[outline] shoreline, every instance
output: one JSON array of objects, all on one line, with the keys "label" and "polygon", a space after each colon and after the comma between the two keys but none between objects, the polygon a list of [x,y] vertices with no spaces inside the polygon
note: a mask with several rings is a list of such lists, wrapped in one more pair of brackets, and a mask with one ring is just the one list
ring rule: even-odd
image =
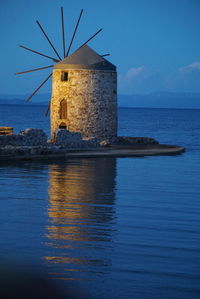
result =
[{"label": "shoreline", "polygon": [[47,147],[33,147],[35,146],[27,147],[18,147],[0,148],[0,161],[14,161],[18,160],[23,161],[46,160],[56,160],[72,158],[86,158],[109,157],[143,157],[147,156],[168,155],[177,155],[185,152],[185,148],[181,146],[174,145],[156,144],[140,144],[135,145],[114,145],[106,147],[102,147],[79,149],[71,149],[57,148],[53,150]]}]

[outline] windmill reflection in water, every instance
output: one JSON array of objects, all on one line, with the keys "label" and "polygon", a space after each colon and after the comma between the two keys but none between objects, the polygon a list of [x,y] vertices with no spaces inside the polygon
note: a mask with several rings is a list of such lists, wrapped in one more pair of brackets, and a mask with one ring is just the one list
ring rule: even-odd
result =
[{"label": "windmill reflection in water", "polygon": [[76,280],[88,279],[91,273],[101,273],[109,271],[112,262],[111,258],[112,254],[112,240],[114,232],[115,214],[115,190],[116,168],[116,158],[111,158],[107,159],[103,158],[93,159],[71,160],[65,164],[54,164],[50,165],[49,180],[49,197],[48,214],[50,223],[47,229],[48,251],[52,254],[44,257],[48,264],[50,276],[57,279]]}]

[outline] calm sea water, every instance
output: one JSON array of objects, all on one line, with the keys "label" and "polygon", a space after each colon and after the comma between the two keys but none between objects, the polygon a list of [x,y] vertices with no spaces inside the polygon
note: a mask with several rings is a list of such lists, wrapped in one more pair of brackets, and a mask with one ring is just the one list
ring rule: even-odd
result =
[{"label": "calm sea water", "polygon": [[[14,268],[19,274],[22,268],[35,273],[39,272],[62,289],[71,288],[76,290],[78,294],[85,293],[87,298],[136,298],[141,299],[170,298],[191,299],[200,298],[200,144],[200,110],[158,109],[119,109],[119,135],[145,136],[156,138],[162,143],[184,145],[187,152],[177,156],[161,156],[138,158],[123,158],[71,159],[57,163],[36,163],[32,162],[0,164],[0,248],[1,264],[6,270]],[[6,125],[13,126],[16,132],[27,127],[43,128],[49,133],[48,119],[44,115],[45,107],[35,106],[13,106],[1,105],[0,110],[0,126]]]}]

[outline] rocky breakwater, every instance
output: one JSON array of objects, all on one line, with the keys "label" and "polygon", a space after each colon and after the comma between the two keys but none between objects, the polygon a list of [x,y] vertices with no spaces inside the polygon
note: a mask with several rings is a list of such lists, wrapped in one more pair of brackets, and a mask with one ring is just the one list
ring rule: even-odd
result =
[{"label": "rocky breakwater", "polygon": [[159,142],[152,138],[144,137],[117,137],[116,142],[111,144],[109,140],[104,140],[100,143],[95,139],[83,139],[81,133],[75,132],[70,132],[64,129],[60,129],[55,132],[53,141],[48,141],[47,136],[43,130],[39,129],[26,129],[18,134],[6,135],[0,135],[0,160],[10,161],[11,160],[33,160],[37,159],[41,160],[48,159],[69,158],[98,157],[107,156],[122,157],[141,156],[158,155],[179,154],[185,150],[183,147],[177,146],[159,144]]},{"label": "rocky breakwater", "polygon": [[4,135],[0,136],[0,147],[13,146],[13,147],[20,146],[43,146],[47,144],[47,136],[42,129],[25,129],[18,134]]},{"label": "rocky breakwater", "polygon": [[82,150],[90,148],[95,148],[99,145],[95,139],[87,140],[83,140],[80,133],[72,132],[63,129],[59,129],[55,134],[55,138],[54,142],[48,141],[47,135],[45,133],[42,129],[34,129],[33,128],[22,130],[19,134],[5,135],[0,136],[0,160],[7,160],[10,158],[20,158],[24,159],[29,158],[35,158],[40,157],[44,158],[50,156],[56,156],[54,157],[64,156],[68,151],[73,150]]},{"label": "rocky breakwater", "polygon": [[118,136],[116,141],[115,144],[120,146],[121,145],[126,145],[124,146],[133,145],[154,145],[159,144],[159,142],[153,138],[145,137],[134,137],[122,136]]}]

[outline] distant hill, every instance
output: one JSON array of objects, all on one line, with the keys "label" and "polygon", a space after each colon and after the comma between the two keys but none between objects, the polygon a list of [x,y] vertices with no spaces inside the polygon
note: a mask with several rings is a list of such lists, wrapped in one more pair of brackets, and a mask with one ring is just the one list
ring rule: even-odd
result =
[{"label": "distant hill", "polygon": [[[144,95],[139,94],[129,95],[118,95],[118,102],[120,107],[126,107],[157,108],[196,108],[200,109],[200,93],[183,93],[161,92],[156,92]],[[10,95],[0,94],[0,104],[24,104],[28,105],[24,101],[30,95]],[[33,97],[28,104],[29,105],[47,105],[51,97],[50,92],[45,94],[38,94]]]},{"label": "distant hill", "polygon": [[200,93],[181,93],[159,92],[154,92],[156,93],[152,93],[144,95],[120,95],[118,96],[119,100],[119,106],[122,107],[135,107],[156,108],[196,108],[200,109]]},{"label": "distant hill", "polygon": [[45,93],[47,94],[40,94],[34,95],[34,97],[27,103],[25,103],[25,101],[30,95],[31,94],[24,95],[16,94],[14,95],[0,94],[0,104],[17,104],[42,105],[47,105],[50,99],[51,99],[51,94],[49,93]]}]

